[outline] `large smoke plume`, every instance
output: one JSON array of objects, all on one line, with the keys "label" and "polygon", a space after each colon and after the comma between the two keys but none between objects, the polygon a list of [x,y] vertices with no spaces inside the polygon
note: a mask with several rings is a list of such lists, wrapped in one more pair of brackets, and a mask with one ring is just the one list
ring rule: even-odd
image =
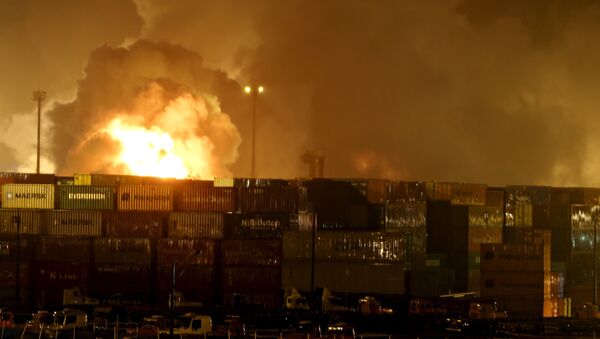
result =
[{"label": "large smoke plume", "polygon": [[[481,182],[491,184],[600,185],[598,151],[600,140],[597,114],[600,49],[594,44],[600,32],[600,3],[592,0],[514,0],[382,1],[342,0],[320,1],[290,0],[286,1],[264,0],[248,2],[225,0],[219,2],[136,0],[132,17],[141,17],[144,24],[130,25],[135,20],[117,21],[109,29],[128,33],[115,36],[133,40],[140,37],[153,43],[143,42],[126,49],[104,46],[93,53],[78,91],[76,103],[57,107],[53,120],[79,126],[97,113],[72,108],[108,106],[123,109],[153,82],[171,90],[189,92],[201,99],[204,92],[218,98],[222,111],[228,113],[243,138],[237,162],[230,166],[234,176],[249,175],[251,100],[240,93],[240,85],[261,83],[267,90],[257,103],[257,174],[270,177],[292,177],[306,175],[307,167],[299,160],[304,151],[318,149],[325,155],[326,177],[386,177],[395,179]],[[57,136],[54,146],[57,168],[71,169],[67,153],[80,142],[78,135]],[[94,87],[90,79],[106,84],[115,81],[112,88]],[[18,69],[21,65],[15,56],[9,68]],[[200,60],[193,50],[204,58],[202,66],[188,60]],[[176,58],[180,54],[193,53],[195,58]],[[54,65],[65,64],[56,57]],[[132,80],[139,86],[128,87]]]}]

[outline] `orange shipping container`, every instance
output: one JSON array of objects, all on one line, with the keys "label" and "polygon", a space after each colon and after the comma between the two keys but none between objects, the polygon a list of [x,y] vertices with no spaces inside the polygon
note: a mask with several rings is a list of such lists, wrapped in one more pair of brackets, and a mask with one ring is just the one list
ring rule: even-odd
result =
[{"label": "orange shipping container", "polygon": [[117,194],[117,209],[124,211],[173,211],[173,190],[171,186],[158,185],[154,186],[138,185],[123,185],[118,187]]}]

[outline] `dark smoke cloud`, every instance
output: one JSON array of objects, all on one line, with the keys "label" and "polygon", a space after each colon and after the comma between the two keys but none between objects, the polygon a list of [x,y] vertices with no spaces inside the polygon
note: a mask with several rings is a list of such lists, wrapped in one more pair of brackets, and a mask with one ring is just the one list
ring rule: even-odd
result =
[{"label": "dark smoke cloud", "polygon": [[[510,184],[599,185],[597,151],[600,141],[596,112],[599,105],[600,49],[595,46],[600,29],[598,1],[575,0],[441,1],[290,0],[286,1],[264,0],[246,2],[227,0],[217,2],[137,0],[137,11],[144,21],[140,36],[157,44],[165,40],[201,54],[207,66],[221,68],[222,72],[209,71],[212,84],[197,83],[197,64],[166,61],[140,54],[138,63],[125,64],[135,70],[132,74],[163,77],[179,85],[197,89],[207,85],[218,98],[223,111],[229,113],[243,138],[238,161],[232,168],[234,176],[249,175],[251,128],[251,98],[239,95],[240,87],[247,83],[264,84],[267,90],[257,103],[257,171],[260,176],[289,177],[306,175],[308,167],[299,160],[305,150],[320,149],[326,157],[325,175],[333,177],[371,176],[401,179],[440,180]],[[83,80],[80,91],[99,105],[104,97],[116,98],[113,106],[137,92],[118,86],[97,91]],[[98,66],[95,71],[101,82],[115,76],[112,63],[97,63],[98,53],[118,53],[110,49],[96,51],[89,64]],[[57,141],[57,163],[63,167],[66,161],[60,152],[78,138],[66,137]],[[153,71],[167,66],[177,68],[176,74]],[[115,24],[116,37],[128,30]],[[88,57],[77,57],[81,66]]]}]

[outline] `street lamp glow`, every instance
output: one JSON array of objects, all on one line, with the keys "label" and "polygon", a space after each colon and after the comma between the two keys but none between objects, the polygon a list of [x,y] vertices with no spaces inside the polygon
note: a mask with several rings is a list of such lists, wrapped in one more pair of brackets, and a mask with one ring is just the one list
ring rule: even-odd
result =
[{"label": "street lamp glow", "polygon": [[246,86],[244,89],[245,92],[249,94],[250,93],[252,92],[252,88],[250,86]]},{"label": "street lamp glow", "polygon": [[263,86],[259,86],[258,88],[258,92],[260,93],[264,92],[264,87]]}]

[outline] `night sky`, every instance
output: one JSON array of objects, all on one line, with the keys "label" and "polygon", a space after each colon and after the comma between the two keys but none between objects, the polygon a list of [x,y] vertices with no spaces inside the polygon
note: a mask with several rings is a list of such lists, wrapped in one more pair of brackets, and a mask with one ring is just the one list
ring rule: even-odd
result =
[{"label": "night sky", "polygon": [[600,47],[600,0],[465,0],[461,1],[243,0],[198,1],[118,0],[0,0],[0,170],[35,171],[36,109],[31,93],[39,88],[49,93],[43,107],[42,171],[66,174],[116,170],[107,166],[115,145],[93,134],[113,113],[140,111],[147,124],[164,121],[145,106],[151,94],[153,107],[162,108],[180,95],[190,95],[206,105],[207,117],[193,132],[201,140],[210,140],[218,175],[249,176],[252,102],[242,89],[249,84],[262,84],[267,90],[257,99],[256,172],[260,177],[304,177],[309,169],[299,158],[307,150],[321,150],[325,156],[326,177],[366,177],[402,180],[429,180],[485,183],[494,185],[517,184],[569,186],[600,186]]}]

